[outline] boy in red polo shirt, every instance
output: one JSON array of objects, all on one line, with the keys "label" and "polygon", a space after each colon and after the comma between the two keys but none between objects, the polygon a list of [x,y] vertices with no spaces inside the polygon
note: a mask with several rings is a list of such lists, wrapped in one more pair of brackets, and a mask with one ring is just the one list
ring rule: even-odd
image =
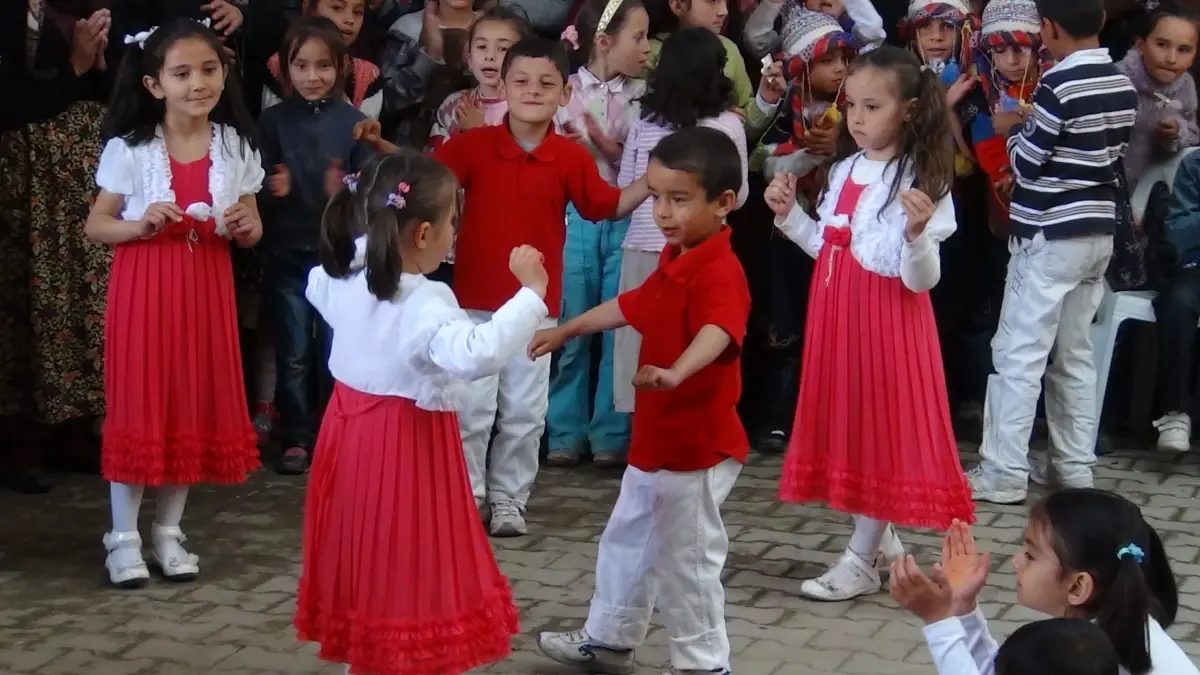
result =
[{"label": "boy in red polo shirt", "polygon": [[[501,73],[509,112],[503,125],[474,128],[448,140],[437,149],[434,156],[453,170],[466,192],[456,247],[454,290],[461,306],[482,325],[518,290],[508,269],[508,253],[514,246],[531,245],[542,251],[551,280],[545,301],[552,313],[547,325],[552,326],[560,308],[566,205],[570,201],[587,220],[598,221],[623,218],[648,196],[644,179],[621,191],[604,181],[591,154],[581,144],[554,132],[554,114],[569,101],[568,58],[562,44],[538,37],[517,42],[506,54]],[[522,356],[509,362],[498,374],[475,381],[459,419],[473,492],[481,508],[487,501],[492,536],[519,536],[528,532],[523,513],[538,469],[540,442],[547,414],[550,367],[550,356],[531,361]]]},{"label": "boy in red polo shirt", "polygon": [[568,633],[541,633],[538,646],[552,660],[596,672],[619,674],[634,672],[634,648],[645,639],[654,605],[658,605],[669,635],[673,672],[728,673],[730,652],[724,617],[724,594],[721,577],[729,541],[719,510],[734,484],[746,458],[748,441],[736,411],[740,390],[740,352],[751,304],[745,275],[730,246],[730,233],[723,220],[735,207],[743,169],[734,143],[722,131],[692,126],[663,139],[652,152],[646,176],[655,200],[653,215],[667,242],[657,269],[644,284],[556,328],[539,331],[530,346],[530,358],[543,358],[572,338],[630,325],[642,334],[628,462],[618,499],[599,543],[595,592],[585,627]]}]

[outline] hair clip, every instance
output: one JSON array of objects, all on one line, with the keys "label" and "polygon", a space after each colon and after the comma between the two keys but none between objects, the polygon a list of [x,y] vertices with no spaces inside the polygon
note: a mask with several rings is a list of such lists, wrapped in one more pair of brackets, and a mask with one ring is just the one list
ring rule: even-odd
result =
[{"label": "hair clip", "polygon": [[1132,557],[1139,566],[1144,561],[1145,555],[1143,550],[1137,545],[1132,543],[1118,550],[1117,557],[1119,560],[1127,557]]},{"label": "hair clip", "polygon": [[572,50],[577,50],[580,48],[578,31],[574,25],[568,25],[562,32],[560,36],[560,40],[566,42],[571,46]]},{"label": "hair clip", "polygon": [[351,194],[356,194],[359,180],[359,173],[349,173],[344,175],[342,179],[343,184],[347,187]]},{"label": "hair clip", "polygon": [[405,195],[409,193],[410,189],[410,185],[406,181],[402,181],[397,184],[397,192],[389,193],[386,203],[386,205],[399,210],[405,208],[406,204],[406,200]]},{"label": "hair clip", "polygon": [[144,49],[145,44],[151,35],[159,28],[155,26],[135,34],[125,36],[124,41],[126,45],[136,44],[139,49]]}]

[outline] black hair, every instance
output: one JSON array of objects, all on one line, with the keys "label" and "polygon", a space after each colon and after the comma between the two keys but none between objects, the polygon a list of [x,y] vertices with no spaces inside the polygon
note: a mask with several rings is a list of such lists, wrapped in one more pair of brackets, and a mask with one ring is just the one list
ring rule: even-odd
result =
[{"label": "black hair", "polygon": [[658,161],[666,168],[691,174],[704,192],[710,202],[729,190],[736,195],[742,187],[742,173],[741,160],[734,141],[725,133],[708,127],[692,126],[677,131],[659,141],[650,154],[650,159]]},{"label": "black hair", "polygon": [[995,675],[1118,675],[1120,665],[1115,651],[1107,636],[1100,628],[1088,620],[1073,618],[1054,618],[1025,624],[1012,633],[1000,647],[994,660]]},{"label": "black hair", "polygon": [[165,114],[165,103],[151,95],[143,83],[144,76],[160,80],[166,56],[171,47],[181,40],[192,39],[203,41],[215,52],[225,73],[224,89],[209,117],[211,122],[232,127],[250,148],[256,148],[256,127],[245,105],[237,73],[216,34],[203,24],[188,18],[176,18],[157,28],[146,40],[143,46],[129,45],[115,75],[111,98],[102,129],[104,140],[120,137],[133,147],[153,140]]},{"label": "black hair", "polygon": [[713,117],[730,108],[733,101],[733,82],[723,73],[728,55],[718,36],[705,28],[693,27],[676,30],[663,42],[657,67],[650,73],[645,94],[640,98],[641,118],[662,125],[678,129],[693,126],[701,119]]},{"label": "black hair", "polygon": [[477,27],[484,23],[491,22],[499,22],[511,24],[518,34],[518,42],[535,35],[527,15],[521,7],[497,5],[486,11],[475,19],[468,32],[468,45],[474,40]]},{"label": "black hair", "polygon": [[[650,34],[654,36],[673,33],[680,27],[680,20],[678,15],[674,13],[670,5],[670,0],[645,0],[645,8],[649,16]],[[685,0],[685,6],[690,7],[691,0]]]},{"label": "black hair", "polygon": [[334,95],[344,91],[347,77],[346,67],[348,63],[346,46],[342,40],[341,32],[333,22],[324,16],[303,15],[294,19],[290,25],[279,48],[279,78],[284,92],[294,93],[295,89],[290,76],[290,63],[309,39],[317,39],[327,46],[336,71],[334,86],[329,95]]},{"label": "black hair", "polygon": [[1168,18],[1179,18],[1192,24],[1200,35],[1200,13],[1194,9],[1168,0],[1164,0],[1151,12],[1146,15],[1137,36],[1144,40],[1149,38],[1161,20]]},{"label": "black hair", "polygon": [[1032,508],[1029,524],[1045,527],[1064,575],[1073,572],[1088,573],[1093,581],[1094,591],[1081,608],[1105,632],[1115,649],[1122,666],[1133,675],[1145,675],[1152,667],[1149,650],[1147,620],[1154,617],[1164,629],[1173,624],[1178,608],[1178,588],[1159,535],[1144,519],[1138,507],[1121,496],[1101,490],[1080,488],[1057,491]]},{"label": "black hair", "polygon": [[[570,53],[572,70],[588,65],[598,32],[598,24],[610,0],[586,0],[580,8],[573,25],[578,34],[578,50],[564,43]],[[613,36],[620,32],[629,14],[635,10],[645,8],[641,0],[623,0],[617,8],[604,29],[603,34]]]},{"label": "black hair", "polygon": [[[458,184],[452,171],[434,159],[405,147],[397,152],[372,158],[359,173],[354,188],[344,185],[330,199],[322,216],[318,256],[324,270],[332,277],[345,278],[358,272],[352,266],[355,253],[355,240],[364,234],[367,238],[365,271],[368,290],[380,300],[391,300],[398,291],[402,265],[400,241],[409,227],[424,222],[436,224],[443,222],[450,211],[456,208]],[[404,202],[399,209],[388,202],[392,196],[403,196]],[[407,192],[400,191],[400,183],[407,183]]]},{"label": "black hair", "polygon": [[1037,10],[1041,18],[1055,23],[1072,38],[1081,39],[1098,36],[1105,23],[1106,14],[1103,0],[1072,0],[1068,2],[1061,0],[1034,0]]},{"label": "black hair", "polygon": [[569,60],[566,51],[561,44],[555,41],[540,37],[531,37],[522,40],[511,47],[506,54],[502,65],[501,78],[507,77],[511,64],[518,58],[546,59],[552,63],[560,73],[565,84],[569,75],[570,69]]}]

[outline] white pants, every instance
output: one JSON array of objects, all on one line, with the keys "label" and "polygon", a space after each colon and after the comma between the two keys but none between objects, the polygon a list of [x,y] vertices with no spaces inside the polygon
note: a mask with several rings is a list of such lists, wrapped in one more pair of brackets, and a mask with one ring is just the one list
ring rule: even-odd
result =
[{"label": "white pants", "polygon": [[631,466],[625,470],[619,496],[599,543],[595,580],[596,587],[585,629],[594,641],[618,649],[635,648],[644,641],[656,602],[669,635],[671,665],[680,670],[716,670],[730,667],[730,649],[724,618],[725,600],[721,577],[730,543],[719,511],[741,471],[742,464],[731,458],[709,469],[695,472],[645,472]]},{"label": "white pants", "polygon": [[[616,330],[614,337],[613,389],[614,409],[618,412],[631,414],[634,410],[634,391],[632,381],[637,371],[640,350],[641,336],[634,328],[626,326]],[[623,249],[618,292],[622,293],[640,287],[657,268],[660,253]]]},{"label": "white pants", "polygon": [[[540,442],[545,427],[551,362],[549,354],[532,362],[524,353],[512,358],[499,373],[473,381],[469,388],[469,400],[458,418],[472,490],[477,502],[515,501],[524,509],[538,471]],[[469,317],[481,324],[491,320],[492,312],[468,310]],[[557,322],[553,319],[546,319],[539,328],[553,327]],[[492,444],[489,463],[489,440]]]},{"label": "white pants", "polygon": [[[1040,232],[1034,239],[1014,240],[1010,247],[1011,257],[999,326],[992,343],[995,374],[988,379],[983,440],[980,451],[984,473],[999,483],[1026,485],[1029,471],[1029,442],[1044,374],[1046,382],[1045,406],[1051,444],[1056,453],[1052,460],[1060,478],[1068,484],[1089,483],[1095,461],[1096,407],[1096,374],[1090,328],[1103,295],[1103,276],[1114,248],[1111,234],[1047,241]],[[1046,365],[1053,349],[1053,361]]]}]

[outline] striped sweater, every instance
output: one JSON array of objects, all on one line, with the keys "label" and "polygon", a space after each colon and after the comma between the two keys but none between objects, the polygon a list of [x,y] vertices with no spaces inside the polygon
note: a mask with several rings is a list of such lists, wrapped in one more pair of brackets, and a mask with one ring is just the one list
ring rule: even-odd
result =
[{"label": "striped sweater", "polygon": [[1044,74],[1034,96],[1033,108],[1020,131],[1008,139],[1007,148],[1015,179],[1011,208],[1012,235],[1029,239],[1041,231],[1048,240],[1113,232],[1116,213],[1117,177],[1135,119],[1138,99],[1130,80],[1118,72],[1106,49],[1087,49],[1069,55]]}]

